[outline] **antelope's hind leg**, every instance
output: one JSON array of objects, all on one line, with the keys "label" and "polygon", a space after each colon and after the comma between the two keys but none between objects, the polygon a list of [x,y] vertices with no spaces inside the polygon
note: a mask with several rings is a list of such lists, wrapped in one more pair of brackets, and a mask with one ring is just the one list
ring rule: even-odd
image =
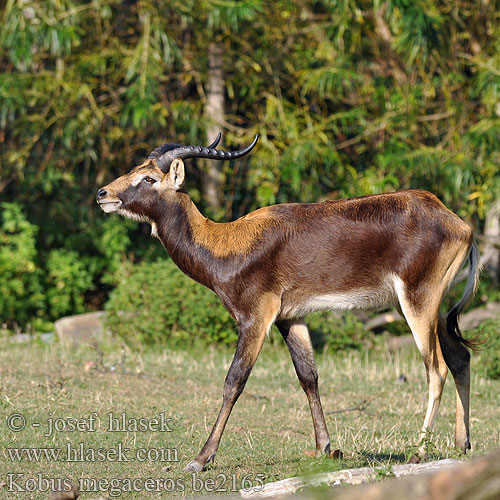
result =
[{"label": "antelope's hind leg", "polygon": [[314,355],[307,327],[303,319],[299,320],[280,320],[275,323],[288,346],[297,375],[301,385],[308,399],[314,427],[316,444],[316,456],[319,457],[323,453],[330,454],[330,440],[324,416],[318,388],[318,375],[314,359]]},{"label": "antelope's hind leg", "polygon": [[455,435],[455,447],[464,452],[471,448],[469,430],[469,410],[470,388],[470,352],[464,345],[449,335],[444,318],[440,317],[438,334],[444,358],[453,376],[456,388],[456,412]]},{"label": "antelope's hind leg", "polygon": [[437,415],[448,370],[441,348],[438,336],[439,300],[437,306],[417,307],[410,302],[403,290],[398,290],[399,305],[408,324],[423,360],[426,369],[428,388],[428,401],[426,413],[419,440],[419,446],[418,455],[414,455],[409,461],[416,462],[425,456],[425,441],[429,438],[429,434],[433,427]]}]

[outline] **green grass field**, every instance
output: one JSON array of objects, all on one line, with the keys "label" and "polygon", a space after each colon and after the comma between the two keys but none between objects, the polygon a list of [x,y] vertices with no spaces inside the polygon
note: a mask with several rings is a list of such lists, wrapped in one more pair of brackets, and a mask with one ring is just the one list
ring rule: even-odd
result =
[{"label": "green grass field", "polygon": [[[390,355],[381,345],[367,352],[317,353],[321,392],[333,447],[344,451],[344,460],[314,459],[304,453],[314,448],[313,429],[306,398],[300,387],[287,351],[280,341],[266,343],[245,390],[231,416],[212,469],[195,476],[182,469],[200,450],[216,417],[221,401],[223,382],[234,352],[218,348],[193,349],[189,352],[160,349],[131,352],[119,345],[100,346],[102,351],[91,348],[70,348],[56,344],[48,346],[35,342],[19,345],[3,339],[0,352],[1,416],[0,457],[0,498],[10,499],[47,498],[42,492],[58,479],[91,480],[81,498],[157,498],[198,494],[220,494],[300,474],[372,465],[381,467],[404,462],[413,451],[424,416],[427,394],[424,367],[414,346]],[[485,379],[479,354],[473,357],[471,429],[472,451],[467,457],[479,456],[500,445],[499,422],[500,381]],[[453,447],[455,395],[453,381],[448,379],[430,449],[433,458],[457,457]],[[149,428],[110,433],[108,415],[120,416],[124,411],[128,419],[144,418]],[[155,428],[155,419],[163,412],[168,425],[163,432]],[[35,450],[52,448],[28,460],[25,449]],[[67,461],[65,452],[81,453],[81,445],[86,456],[74,455]],[[365,410],[329,413],[360,406]],[[397,383],[400,374],[406,375],[407,383]]]}]

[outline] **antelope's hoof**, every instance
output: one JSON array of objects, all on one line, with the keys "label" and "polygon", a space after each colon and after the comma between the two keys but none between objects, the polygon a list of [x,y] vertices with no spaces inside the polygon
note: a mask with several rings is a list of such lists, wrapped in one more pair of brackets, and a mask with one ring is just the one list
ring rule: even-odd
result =
[{"label": "antelope's hoof", "polygon": [[192,472],[202,472],[204,468],[204,466],[205,465],[201,464],[195,460],[194,460],[190,462],[189,462],[184,469],[185,471]]},{"label": "antelope's hoof", "polygon": [[419,455],[415,454],[413,454],[410,458],[407,463],[410,464],[417,464],[421,463],[421,459]]},{"label": "antelope's hoof", "polygon": [[465,455],[467,451],[471,449],[471,444],[469,438],[461,438],[459,439],[455,438],[455,448]]}]

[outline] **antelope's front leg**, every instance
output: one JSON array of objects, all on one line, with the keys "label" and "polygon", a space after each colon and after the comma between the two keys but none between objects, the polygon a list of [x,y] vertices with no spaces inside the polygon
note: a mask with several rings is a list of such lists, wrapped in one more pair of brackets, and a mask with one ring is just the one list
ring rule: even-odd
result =
[{"label": "antelope's front leg", "polygon": [[271,327],[280,305],[275,303],[274,307],[267,307],[264,314],[256,314],[254,318],[239,325],[239,337],[236,352],[226,377],[224,385],[222,406],[209,437],[198,456],[185,467],[186,471],[201,472],[207,463],[214,460],[224,429],[233,407],[244,388],[251,371],[260,352],[267,333]]}]

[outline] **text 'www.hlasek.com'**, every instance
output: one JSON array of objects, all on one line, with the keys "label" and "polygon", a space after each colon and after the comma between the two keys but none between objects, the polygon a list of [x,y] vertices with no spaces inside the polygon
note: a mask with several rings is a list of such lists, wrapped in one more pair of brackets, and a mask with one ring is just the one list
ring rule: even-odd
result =
[{"label": "text 'www.hlasek.com'", "polygon": [[[185,473],[180,466],[179,452],[176,447],[137,446],[137,433],[146,433],[148,445],[156,433],[166,436],[175,431],[174,419],[161,413],[151,417],[130,417],[125,412],[100,415],[95,411],[84,417],[57,417],[50,411],[44,419],[30,419],[21,413],[13,413],[6,418],[6,428],[15,435],[14,443],[18,444],[22,435],[33,429],[46,442],[57,445],[43,447],[23,446],[5,448],[3,455],[12,468],[3,475],[3,490],[11,494],[46,493],[76,489],[81,493],[86,492],[97,493],[117,497],[125,493],[151,492],[156,493],[227,493],[252,490],[257,491],[263,488],[265,474],[219,474],[209,477],[193,473]],[[158,477],[144,477],[143,473],[139,472],[140,477],[92,477],[81,468],[78,478],[63,477],[38,471],[34,474],[26,471],[33,469],[24,466],[37,464],[39,470],[45,464],[78,464],[86,464],[125,464],[118,470],[137,471],[132,464],[157,464]],[[106,441],[106,446],[98,446],[95,439],[87,439],[91,433],[106,437],[98,442]],[[33,443],[32,430],[28,439]],[[58,471],[53,465],[47,470]],[[59,443],[61,436],[65,439],[65,443]],[[148,475],[152,467],[147,467]]]}]

